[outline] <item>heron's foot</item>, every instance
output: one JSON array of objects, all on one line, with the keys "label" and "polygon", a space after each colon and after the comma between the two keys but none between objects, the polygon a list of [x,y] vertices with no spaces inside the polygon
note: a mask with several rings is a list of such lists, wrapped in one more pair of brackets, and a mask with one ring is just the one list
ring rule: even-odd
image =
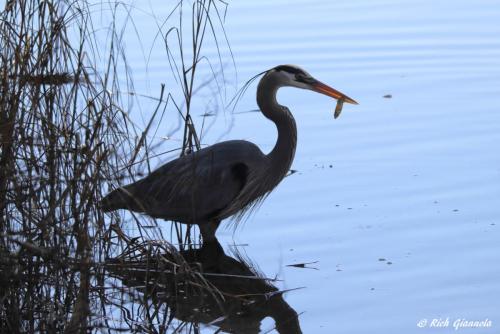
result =
[{"label": "heron's foot", "polygon": [[217,240],[215,236],[215,233],[220,223],[220,221],[208,221],[210,222],[203,223],[198,225],[203,239],[203,244],[210,242],[216,242]]}]

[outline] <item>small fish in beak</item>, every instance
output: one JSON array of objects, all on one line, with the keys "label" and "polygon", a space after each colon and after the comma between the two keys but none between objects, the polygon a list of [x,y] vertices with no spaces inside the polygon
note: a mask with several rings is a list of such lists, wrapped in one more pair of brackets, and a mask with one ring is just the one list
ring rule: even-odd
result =
[{"label": "small fish in beak", "polygon": [[341,113],[344,101],[344,99],[343,98],[339,98],[337,101],[337,102],[334,113],[334,118],[337,119]]}]

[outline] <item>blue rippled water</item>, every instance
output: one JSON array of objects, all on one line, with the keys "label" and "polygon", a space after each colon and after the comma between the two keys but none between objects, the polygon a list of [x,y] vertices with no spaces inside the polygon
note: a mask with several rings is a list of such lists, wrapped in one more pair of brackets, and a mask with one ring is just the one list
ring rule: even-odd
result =
[{"label": "blue rippled water", "polygon": [[[236,64],[239,86],[258,72],[281,63],[299,64],[319,79],[334,86],[360,102],[359,106],[346,105],[340,119],[333,120],[334,101],[310,92],[283,88],[279,95],[280,102],[290,107],[296,117],[299,131],[299,144],[293,168],[299,172],[287,178],[250,219],[234,233],[230,230],[219,231],[223,244],[248,244],[246,252],[268,276],[279,275],[282,288],[306,287],[287,294],[287,300],[298,313],[304,333],[497,333],[500,329],[500,153],[500,1],[395,1],[232,1],[228,8],[225,26]],[[204,138],[206,145],[222,139],[237,138],[251,140],[268,152],[275,143],[274,126],[258,113],[226,114],[218,116]],[[163,52],[152,53],[146,67],[143,54],[132,47],[128,55],[140,90],[142,79],[154,90],[163,79],[168,66]],[[489,319],[491,327],[455,330],[452,323],[458,319],[478,321]],[[145,8],[161,18],[172,8],[161,1],[151,1]],[[245,111],[256,108],[253,85],[236,109]],[[294,268],[287,264],[316,261],[317,270]],[[138,29],[153,29],[147,16],[137,16]],[[431,325],[433,319],[449,320],[449,325],[439,328]],[[207,55],[216,55],[216,49],[207,45]],[[261,329],[272,328],[272,321],[266,321]],[[224,61],[231,62],[226,53]]]}]

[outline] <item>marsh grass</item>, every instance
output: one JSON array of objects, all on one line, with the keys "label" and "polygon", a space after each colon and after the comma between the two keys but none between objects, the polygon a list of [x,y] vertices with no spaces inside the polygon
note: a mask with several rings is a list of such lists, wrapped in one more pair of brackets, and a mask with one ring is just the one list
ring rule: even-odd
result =
[{"label": "marsh grass", "polygon": [[[151,159],[164,154],[162,142],[150,141],[148,134],[158,131],[157,122],[163,121],[166,108],[174,108],[183,120],[181,155],[200,148],[200,140],[192,115],[193,99],[199,87],[208,83],[197,79],[197,69],[204,63],[214,75],[207,80],[221,88],[225,82],[221,55],[213,61],[203,55],[203,41],[210,35],[219,50],[219,43],[227,41],[223,32],[220,36],[226,3],[210,0],[178,3],[166,20],[158,24],[158,35],[163,39],[175,84],[160,87],[158,96],[148,98],[156,101],[156,107],[146,127],[139,127],[132,121],[130,97],[137,97],[122,42],[125,29],[117,25],[116,19],[120,8],[124,9],[127,23],[131,20],[130,8],[118,3],[105,3],[111,18],[105,49],[97,39],[93,18],[98,7],[82,0],[74,2],[50,0],[46,1],[7,1],[0,16],[0,332],[16,333],[27,332],[70,333],[103,330],[109,332],[133,331],[146,332],[197,331],[192,325],[181,322],[173,328],[174,313],[170,306],[155,302],[146,291],[141,297],[143,302],[132,305],[123,285],[108,275],[105,265],[109,259],[122,254],[140,253],[142,258],[156,258],[169,264],[169,268],[183,275],[178,276],[202,286],[206,283],[201,275],[184,264],[175,247],[165,241],[159,244],[150,237],[162,236],[161,228],[139,216],[104,215],[96,205],[107,191],[149,172]],[[174,224],[173,230],[181,248],[191,246],[195,241],[191,230]],[[175,85],[182,91],[180,102],[169,89]],[[129,224],[136,224],[134,236],[127,234]],[[152,244],[161,246],[162,252],[156,252]]]}]

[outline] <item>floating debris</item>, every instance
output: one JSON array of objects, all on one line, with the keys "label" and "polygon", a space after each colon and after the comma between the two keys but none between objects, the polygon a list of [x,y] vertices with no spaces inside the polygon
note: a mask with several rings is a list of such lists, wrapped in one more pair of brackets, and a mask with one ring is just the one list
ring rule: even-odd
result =
[{"label": "floating debris", "polygon": [[315,262],[301,263],[285,265],[288,267],[294,267],[299,268],[310,269],[319,270],[318,268],[314,267],[310,267],[307,265],[315,264],[319,262],[317,261],[313,261]]}]

